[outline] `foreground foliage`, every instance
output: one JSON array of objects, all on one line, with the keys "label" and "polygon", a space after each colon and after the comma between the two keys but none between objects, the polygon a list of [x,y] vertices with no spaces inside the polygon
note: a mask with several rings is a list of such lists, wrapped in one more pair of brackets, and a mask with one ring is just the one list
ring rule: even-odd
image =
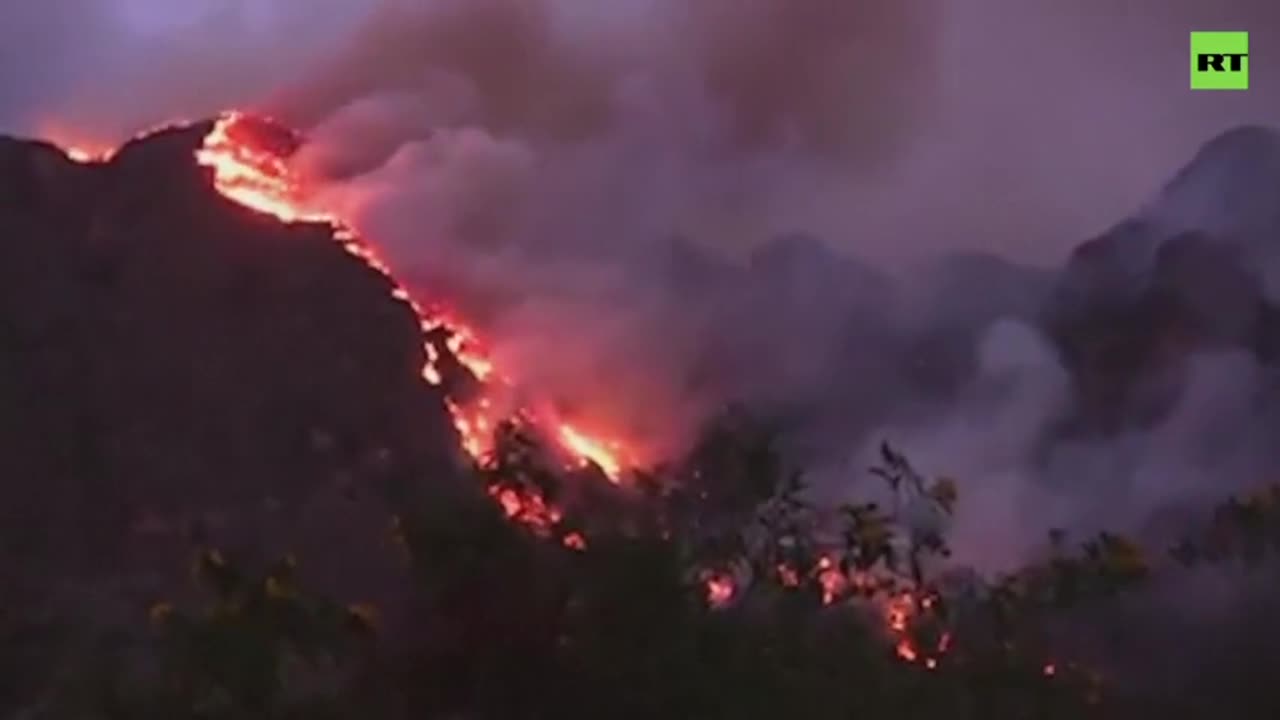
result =
[{"label": "foreground foliage", "polygon": [[[207,547],[195,559],[198,596],[152,606],[146,635],[95,647],[40,708],[37,717],[116,718],[779,718],[1070,718],[1133,715],[1100,673],[1056,648],[1051,629],[1075,610],[1141,587],[1153,572],[1151,561],[1129,540],[1107,533],[1075,546],[1054,531],[1044,561],[1002,578],[980,579],[950,555],[941,521],[963,509],[962,489],[954,479],[925,479],[897,450],[885,445],[876,468],[892,501],[819,508],[807,502],[803,477],[787,468],[767,427],[731,412],[678,467],[661,468],[616,491],[574,478],[541,455],[536,441],[510,427],[492,465],[479,473],[490,495],[506,490],[543,503],[527,516],[505,512],[481,494],[445,508],[400,492],[393,531],[415,580],[410,621],[384,622],[375,608],[318,598],[299,586],[292,557],[254,573]],[[1185,563],[1239,554],[1256,563],[1277,541],[1277,490],[1223,506],[1203,538],[1190,538],[1174,554]]]}]

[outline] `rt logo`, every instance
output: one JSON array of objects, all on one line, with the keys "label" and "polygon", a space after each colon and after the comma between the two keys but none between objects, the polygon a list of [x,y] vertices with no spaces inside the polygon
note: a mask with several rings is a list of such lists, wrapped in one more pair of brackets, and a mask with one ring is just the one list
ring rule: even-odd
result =
[{"label": "rt logo", "polygon": [[1248,32],[1192,32],[1190,36],[1191,60],[1190,84],[1192,90],[1248,90],[1249,75]]}]

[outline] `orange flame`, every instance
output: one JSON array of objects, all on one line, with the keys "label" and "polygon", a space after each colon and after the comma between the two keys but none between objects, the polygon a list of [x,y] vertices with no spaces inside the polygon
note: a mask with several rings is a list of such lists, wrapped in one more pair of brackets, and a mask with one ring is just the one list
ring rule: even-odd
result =
[{"label": "orange flame", "polygon": [[41,137],[45,138],[56,147],[69,159],[80,164],[98,164],[107,162],[114,157],[119,148],[86,137],[81,133],[55,123],[45,123],[41,129]]},{"label": "orange flame", "polygon": [[831,558],[824,556],[818,562],[816,576],[823,593],[822,601],[824,605],[829,605],[835,602],[848,583],[848,579],[835,565]]},{"label": "orange flame", "polygon": [[714,608],[724,607],[731,602],[736,592],[736,586],[732,577],[724,574],[708,572],[704,574],[703,579],[707,603]]},{"label": "orange flame", "polygon": [[[919,663],[929,670],[937,669],[942,656],[950,650],[953,638],[949,631],[942,632],[932,650],[922,649],[916,642],[914,625],[936,607],[938,596],[918,591],[907,590],[895,593],[886,598],[878,597],[876,603],[883,614],[884,627],[890,638],[896,656],[909,663]],[[819,557],[807,576],[821,589],[821,600],[824,605],[833,605],[851,592],[867,593],[867,600],[876,595],[877,588],[882,587],[878,578],[868,571],[842,569],[829,554]],[[784,563],[776,566],[777,578],[785,588],[801,587],[801,575],[792,567]]]},{"label": "orange flame", "polygon": [[562,511],[547,503],[541,495],[527,490],[496,486],[489,487],[489,494],[498,502],[506,517],[524,524],[543,534],[547,533],[563,519]]},{"label": "orange flame", "polygon": [[940,658],[951,649],[953,637],[949,631],[941,632],[932,650],[922,650],[913,636],[912,621],[918,618],[922,612],[931,611],[938,599],[931,595],[923,595],[908,591],[890,598],[885,607],[885,617],[887,628],[896,641],[895,648],[896,655],[903,660],[911,663],[922,662],[926,669],[932,670],[937,668]]},{"label": "orange flame", "polygon": [[[408,305],[419,320],[426,359],[420,375],[427,383],[442,387],[446,380],[439,364],[446,351],[482,385],[482,390],[464,401],[449,397],[446,403],[465,453],[478,465],[488,464],[495,442],[495,433],[503,417],[496,415],[497,397],[510,391],[509,375],[500,371],[486,352],[477,332],[450,313],[420,305],[395,278],[388,264],[335,214],[308,206],[304,185],[288,164],[288,156],[302,144],[299,138],[268,120],[258,119],[236,111],[222,115],[196,154],[197,163],[212,170],[215,189],[234,202],[287,223],[307,222],[327,225],[347,252],[389,279],[393,298]],[[557,428],[550,438],[567,454],[584,464],[595,463],[615,483],[625,470],[621,445],[603,441],[544,412],[535,416],[522,410],[537,426]],[[536,495],[505,488],[490,492],[509,517],[543,531],[561,520],[561,512]],[[442,349],[426,337],[439,331],[444,337]],[[571,547],[580,543],[565,541]]]},{"label": "orange flame", "polygon": [[611,447],[598,440],[585,435],[569,424],[561,423],[559,430],[560,439],[564,446],[583,461],[593,463],[600,468],[611,481],[617,482],[622,472],[622,467],[618,456],[620,449],[615,442]]},{"label": "orange flame", "polygon": [[255,131],[273,127],[267,121],[257,120],[243,114],[232,112],[221,118],[196,154],[198,163],[213,170],[215,187],[226,197],[240,204],[289,223],[302,221],[341,225],[331,214],[309,211],[303,208],[301,186],[292,173],[285,158],[278,153],[261,147],[255,141]]},{"label": "orange flame", "polygon": [[70,159],[81,164],[95,164],[107,162],[113,157],[115,150],[98,148],[92,149],[84,146],[68,145],[61,148],[66,156]]},{"label": "orange flame", "polygon": [[902,659],[908,662],[915,662],[919,659],[919,655],[913,645],[909,640],[903,639],[898,642],[895,648],[897,655]]}]

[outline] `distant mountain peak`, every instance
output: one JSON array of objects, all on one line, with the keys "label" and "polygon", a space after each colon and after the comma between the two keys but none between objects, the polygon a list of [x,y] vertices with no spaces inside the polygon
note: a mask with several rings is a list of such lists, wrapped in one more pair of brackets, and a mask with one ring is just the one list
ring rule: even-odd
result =
[{"label": "distant mountain peak", "polygon": [[1143,219],[1167,232],[1202,231],[1229,240],[1253,244],[1260,240],[1271,240],[1271,231],[1280,227],[1280,129],[1257,125],[1245,125],[1226,130],[1204,144],[1190,161],[1174,177],[1142,213]]}]

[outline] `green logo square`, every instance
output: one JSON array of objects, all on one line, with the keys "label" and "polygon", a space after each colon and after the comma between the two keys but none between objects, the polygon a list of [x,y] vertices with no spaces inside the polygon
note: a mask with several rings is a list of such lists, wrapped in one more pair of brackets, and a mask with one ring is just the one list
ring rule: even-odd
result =
[{"label": "green logo square", "polygon": [[1249,71],[1248,54],[1248,32],[1191,32],[1190,37],[1191,56],[1190,61],[1191,72],[1190,76],[1191,90],[1244,90],[1248,88]]}]

